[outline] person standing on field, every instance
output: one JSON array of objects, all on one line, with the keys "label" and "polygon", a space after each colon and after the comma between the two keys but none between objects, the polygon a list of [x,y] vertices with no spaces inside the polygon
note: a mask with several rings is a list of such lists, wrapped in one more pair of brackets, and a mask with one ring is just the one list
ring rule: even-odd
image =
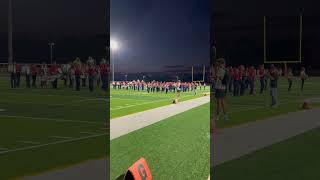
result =
[{"label": "person standing on field", "polygon": [[225,61],[223,58],[219,58],[218,60],[217,58],[217,66],[215,71],[214,78],[216,83],[215,88],[215,96],[217,104],[216,105],[216,120],[219,120],[220,111],[222,110],[224,117],[223,115],[224,120],[228,120],[226,108],[226,104],[225,100],[227,84],[227,72],[225,68]]},{"label": "person standing on field", "polygon": [[265,89],[266,84],[265,83],[265,77],[266,73],[264,67],[264,65],[260,65],[258,72],[258,76],[260,81],[260,94],[262,94]]},{"label": "person standing on field", "polygon": [[271,64],[269,72],[270,83],[270,87],[271,103],[271,107],[275,107],[276,106],[278,102],[277,97],[278,99],[277,94],[278,96],[277,88],[278,78],[279,74],[277,70],[274,66],[275,65]]},{"label": "person standing on field", "polygon": [[308,76],[305,71],[305,68],[303,67],[302,66],[300,74],[301,84],[301,91],[305,90],[304,89],[304,85],[305,81],[308,77]]},{"label": "person standing on field", "polygon": [[288,91],[290,92],[291,91],[293,76],[292,69],[290,68],[288,68],[287,72],[284,73],[286,73],[286,77],[288,81]]}]

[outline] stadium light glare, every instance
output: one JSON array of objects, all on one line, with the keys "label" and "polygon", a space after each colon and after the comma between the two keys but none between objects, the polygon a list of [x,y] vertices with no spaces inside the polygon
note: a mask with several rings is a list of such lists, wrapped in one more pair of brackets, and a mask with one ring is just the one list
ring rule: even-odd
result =
[{"label": "stadium light glare", "polygon": [[115,80],[114,63],[115,65],[114,61],[115,63],[115,56],[116,50],[117,52],[120,47],[119,42],[114,39],[110,39],[110,48],[112,52],[112,56],[111,60],[112,64],[112,82],[116,81]]},{"label": "stadium light glare", "polygon": [[110,42],[111,50],[116,51],[118,50],[120,46],[119,47],[119,42],[115,40],[111,40]]}]

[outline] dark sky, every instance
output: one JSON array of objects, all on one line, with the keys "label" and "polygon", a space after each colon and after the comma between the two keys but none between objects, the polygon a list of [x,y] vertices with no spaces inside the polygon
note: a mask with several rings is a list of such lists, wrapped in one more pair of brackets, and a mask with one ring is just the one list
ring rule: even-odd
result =
[{"label": "dark sky", "polygon": [[151,71],[162,71],[164,66],[169,65],[183,65],[187,66],[194,65],[209,64],[209,27],[210,19],[209,6],[209,1],[205,0],[138,0],[111,0],[111,38],[116,39],[121,43],[121,49],[115,53],[116,62],[115,65],[115,71],[132,72]]},{"label": "dark sky", "polygon": [[[52,40],[56,43],[55,54],[58,59],[69,58],[77,56],[85,57],[89,55],[96,56],[100,56],[105,55],[105,50],[104,46],[107,40],[107,35],[109,30],[108,25],[109,21],[107,17],[109,9],[107,0],[47,0],[30,0],[26,1],[20,0],[14,0],[14,45],[15,57],[17,61],[21,60],[30,61],[38,61],[44,59],[48,59],[49,53],[48,41]],[[6,58],[7,46],[7,0],[0,3],[0,26],[1,24],[0,33],[0,44],[1,50],[0,55],[1,59]]]},{"label": "dark sky", "polygon": [[259,64],[263,62],[263,16],[267,15],[267,55],[269,59],[278,59],[283,57],[298,58],[299,40],[299,14],[303,8],[303,41],[302,48],[303,64],[310,68],[320,68],[318,64],[318,51],[320,47],[319,40],[320,42],[320,12],[318,9],[320,2],[308,0],[303,1],[291,0],[270,0],[266,1],[246,0],[239,1],[237,0],[211,0],[211,23],[213,29],[211,32],[211,44],[215,41],[218,56],[225,57],[229,64],[237,65],[242,64]]}]

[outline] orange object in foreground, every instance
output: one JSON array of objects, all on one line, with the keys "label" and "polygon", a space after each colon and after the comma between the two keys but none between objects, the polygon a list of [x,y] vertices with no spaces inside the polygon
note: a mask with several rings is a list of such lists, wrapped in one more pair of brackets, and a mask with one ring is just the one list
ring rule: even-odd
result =
[{"label": "orange object in foreground", "polygon": [[136,162],[130,167],[125,175],[124,180],[152,180],[152,177],[151,172],[145,159],[143,157]]}]

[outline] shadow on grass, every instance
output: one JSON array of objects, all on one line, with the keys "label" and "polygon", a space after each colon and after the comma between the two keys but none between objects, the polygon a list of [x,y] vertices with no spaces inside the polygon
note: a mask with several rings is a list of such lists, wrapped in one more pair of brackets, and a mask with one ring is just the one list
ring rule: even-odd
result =
[{"label": "shadow on grass", "polygon": [[121,175],[114,180],[124,180],[124,178],[125,174],[123,174]]}]

